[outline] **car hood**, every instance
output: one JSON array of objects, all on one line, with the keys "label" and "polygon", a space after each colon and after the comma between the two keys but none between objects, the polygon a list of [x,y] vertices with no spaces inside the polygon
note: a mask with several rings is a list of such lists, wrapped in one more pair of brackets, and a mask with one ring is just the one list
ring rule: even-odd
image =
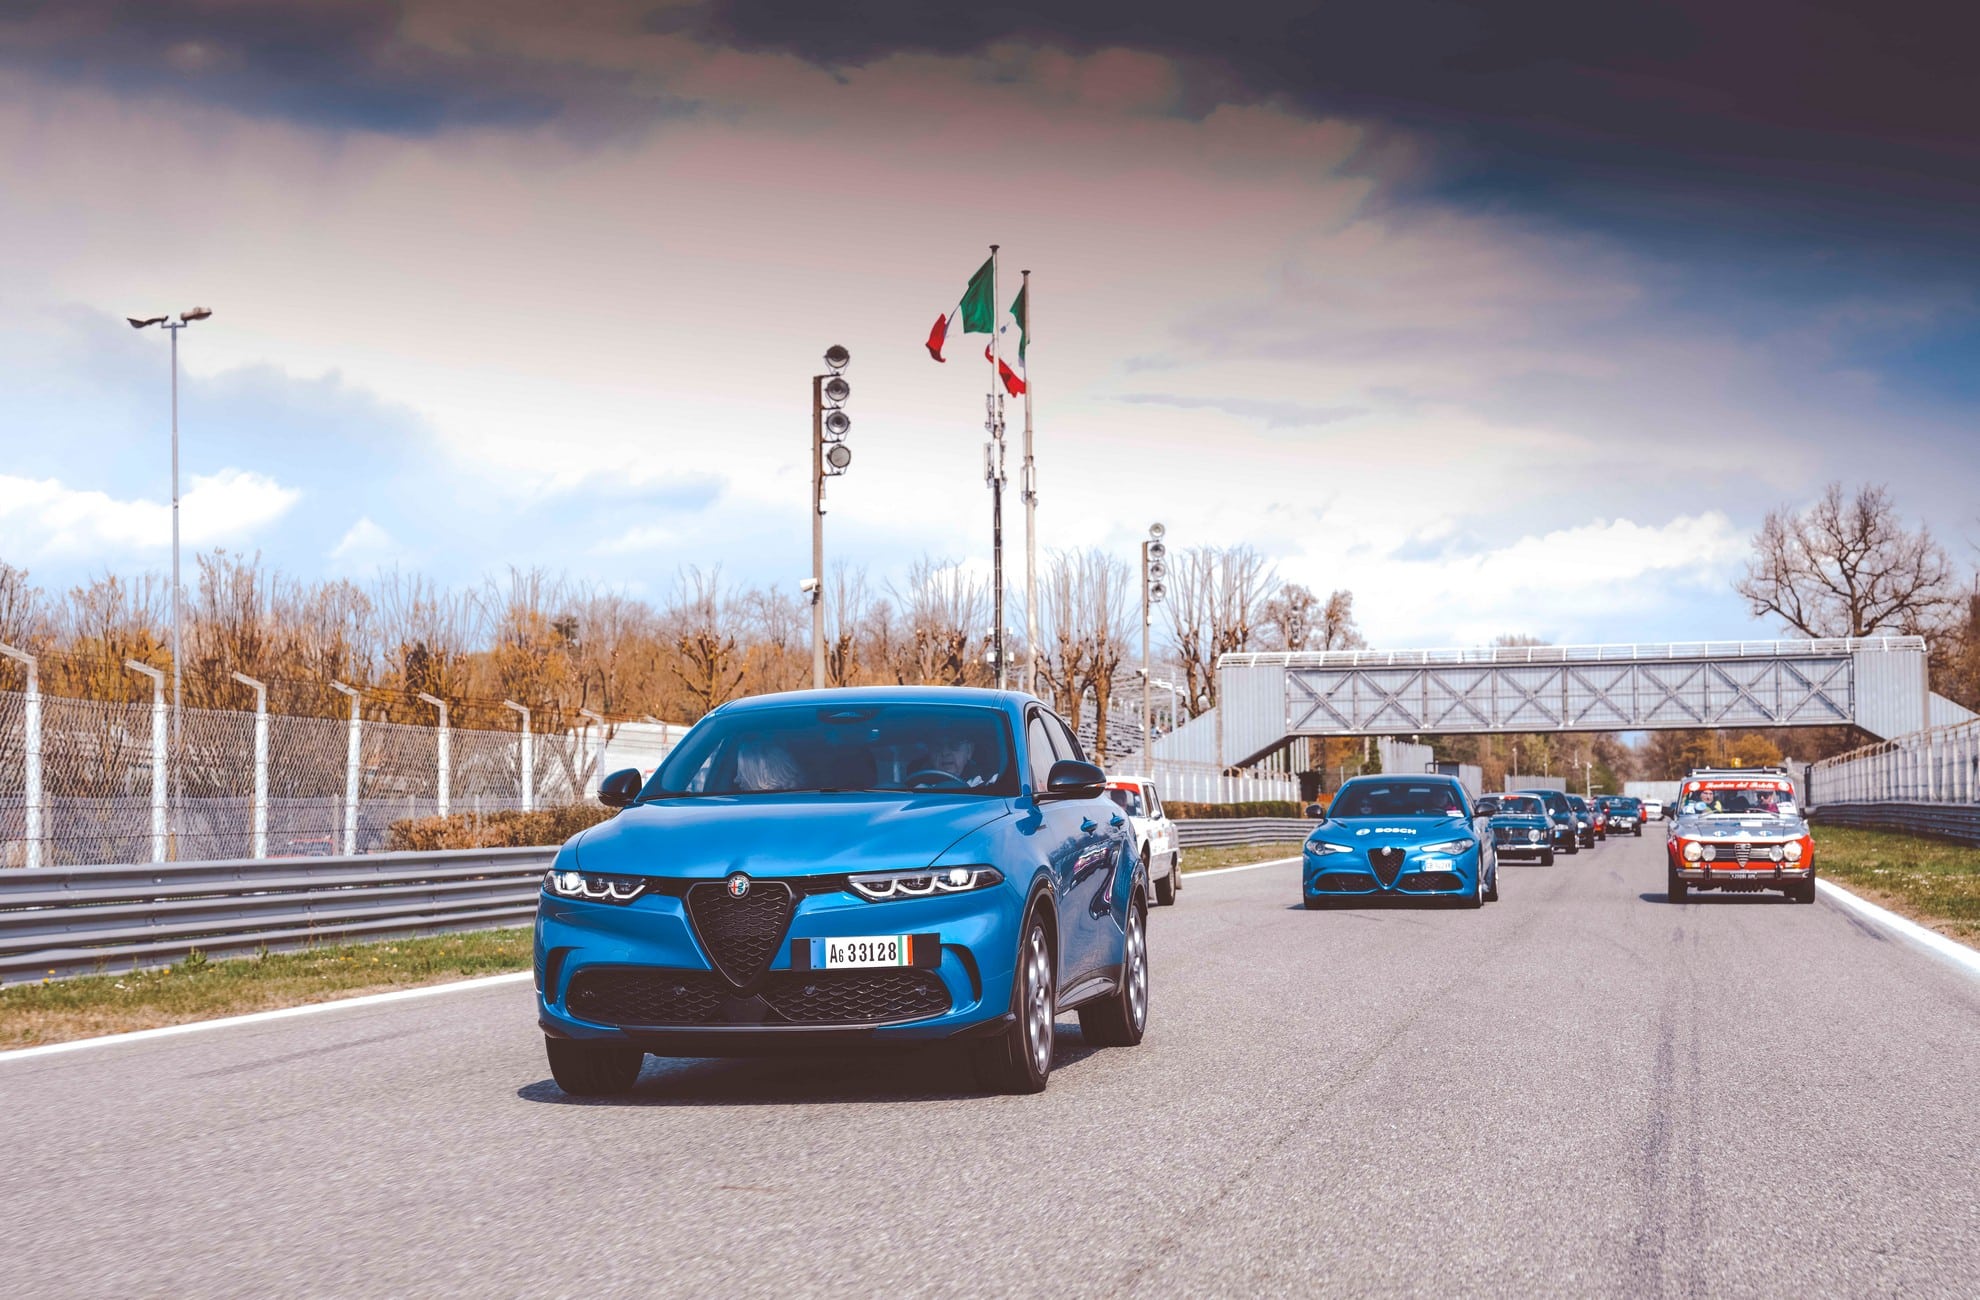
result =
[{"label": "car hood", "polygon": [[1391,846],[1410,847],[1436,843],[1473,835],[1470,822],[1462,818],[1428,817],[1424,818],[1381,818],[1331,819],[1313,832],[1309,839],[1336,844],[1355,849]]},{"label": "car hood", "polygon": [[1493,815],[1488,824],[1492,826],[1527,827],[1546,827],[1551,821],[1544,813],[1510,813]]},{"label": "car hood", "polygon": [[1761,814],[1694,814],[1681,818],[1674,827],[1677,835],[1710,838],[1739,838],[1743,837],[1784,838],[1807,834],[1806,824],[1801,818]]},{"label": "car hood", "polygon": [[583,833],[573,844],[579,868],[589,871],[716,879],[738,869],[757,876],[822,874],[924,867],[963,837],[1014,811],[1015,801],[1007,798],[945,795],[835,794],[799,795],[704,796],[642,803]]}]

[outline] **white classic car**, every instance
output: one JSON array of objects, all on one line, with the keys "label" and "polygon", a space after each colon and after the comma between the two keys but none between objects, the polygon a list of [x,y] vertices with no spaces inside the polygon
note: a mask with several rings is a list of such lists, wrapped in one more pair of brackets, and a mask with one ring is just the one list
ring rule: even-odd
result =
[{"label": "white classic car", "polygon": [[1107,784],[1107,795],[1128,816],[1136,837],[1137,852],[1146,863],[1155,901],[1159,905],[1172,905],[1182,886],[1178,835],[1174,824],[1166,814],[1154,783],[1149,777],[1113,777]]}]

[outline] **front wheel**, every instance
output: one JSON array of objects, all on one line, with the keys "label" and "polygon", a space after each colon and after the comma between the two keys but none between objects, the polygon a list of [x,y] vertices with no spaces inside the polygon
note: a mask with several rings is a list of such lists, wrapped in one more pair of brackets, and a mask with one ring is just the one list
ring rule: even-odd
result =
[{"label": "front wheel", "polygon": [[1149,987],[1144,902],[1138,895],[1130,903],[1123,952],[1122,980],[1116,994],[1079,1008],[1078,1014],[1083,1034],[1091,1045],[1112,1047],[1132,1047],[1142,1042],[1147,1020]]},{"label": "front wheel", "polygon": [[[1179,873],[1175,863],[1171,862],[1168,873],[1154,884],[1155,903],[1159,906],[1168,906],[1175,904],[1177,893],[1177,882],[1176,878]],[[1147,861],[1147,853],[1144,848],[1143,859]]]},{"label": "front wheel", "polygon": [[1539,859],[1540,864],[1544,866],[1552,866],[1555,862],[1555,851],[1550,848],[1543,851]]},{"label": "front wheel", "polygon": [[1015,1094],[1042,1093],[1048,1082],[1055,1037],[1056,981],[1053,953],[1042,915],[1036,908],[1027,913],[1021,936],[1013,979],[1012,1022],[998,1035],[974,1044],[974,1066],[979,1083],[990,1090]]},{"label": "front wheel", "polygon": [[1793,902],[1799,904],[1812,904],[1816,901],[1817,890],[1815,878],[1812,872],[1807,880],[1791,883],[1787,891],[1788,898]]},{"label": "front wheel", "polygon": [[546,1053],[553,1077],[561,1090],[571,1096],[598,1096],[624,1093],[632,1088],[644,1065],[644,1052],[638,1048],[612,1043],[601,1044],[545,1037]]},{"label": "front wheel", "polygon": [[1669,870],[1667,878],[1667,901],[1674,903],[1682,903],[1686,901],[1688,894],[1688,883],[1673,869]]},{"label": "front wheel", "polygon": [[1499,882],[1495,863],[1489,877],[1483,901],[1490,902],[1499,902]]}]

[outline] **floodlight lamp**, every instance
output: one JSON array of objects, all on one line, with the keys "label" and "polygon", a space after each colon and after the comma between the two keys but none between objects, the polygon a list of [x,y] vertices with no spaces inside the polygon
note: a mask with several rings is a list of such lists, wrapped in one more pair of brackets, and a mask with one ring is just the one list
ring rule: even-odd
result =
[{"label": "floodlight lamp", "polygon": [[1166,545],[1159,541],[1151,541],[1147,548],[1147,554],[1151,561],[1160,561],[1166,557]]},{"label": "floodlight lamp", "polygon": [[1151,524],[1149,531],[1149,535],[1151,539],[1159,540],[1165,536],[1165,527],[1159,522]]},{"label": "floodlight lamp", "polygon": [[203,307],[196,307],[180,313],[180,321],[187,322],[208,319],[213,313],[211,309]]},{"label": "floodlight lamp", "polygon": [[850,418],[843,411],[835,410],[827,413],[823,422],[824,427],[828,435],[834,438],[843,438],[850,429]]},{"label": "floodlight lamp", "polygon": [[1166,566],[1157,559],[1149,564],[1149,576],[1151,580],[1158,582],[1166,577]]},{"label": "floodlight lamp", "polygon": [[1159,582],[1151,584],[1149,592],[1150,603],[1160,603],[1164,600],[1166,593],[1165,586]]},{"label": "floodlight lamp", "polygon": [[836,373],[849,366],[850,356],[848,350],[841,345],[831,345],[824,355],[825,364]]},{"label": "floodlight lamp", "polygon": [[825,458],[829,465],[836,470],[844,470],[849,466],[852,456],[850,448],[841,442],[829,448],[826,453]]},{"label": "floodlight lamp", "polygon": [[849,398],[851,390],[848,382],[835,373],[825,383],[823,387],[823,393],[826,399],[834,403],[843,403]]}]

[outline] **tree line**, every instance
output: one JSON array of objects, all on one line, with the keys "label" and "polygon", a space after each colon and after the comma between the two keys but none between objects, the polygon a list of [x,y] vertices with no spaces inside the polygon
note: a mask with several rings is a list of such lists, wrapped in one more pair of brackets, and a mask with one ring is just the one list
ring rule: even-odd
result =
[{"label": "tree line", "polygon": [[[242,710],[253,698],[235,672],[267,683],[272,711],[342,718],[350,707],[332,681],[363,688],[368,718],[429,725],[436,716],[421,694],[447,700],[455,726],[505,728],[516,725],[503,700],[525,704],[540,729],[576,727],[586,711],[612,718],[692,722],[731,699],[812,684],[809,597],[730,581],[718,569],[683,568],[664,599],[650,600],[536,569],[514,569],[470,587],[448,588],[420,575],[391,569],[368,582],[299,579],[274,570],[259,556],[218,549],[198,555],[182,613],[184,692],[188,707]],[[826,680],[833,686],[884,684],[994,685],[996,674],[990,584],[964,566],[924,555],[894,579],[874,580],[863,567],[841,564],[829,571],[823,590]],[[1152,676],[1183,685],[1183,714],[1191,717],[1216,703],[1215,658],[1231,650],[1333,648],[1361,644],[1348,591],[1320,596],[1278,575],[1254,550],[1240,547],[1185,550],[1174,563],[1170,600],[1154,607]],[[0,641],[38,655],[42,690],[110,702],[148,700],[151,684],[125,668],[126,659],[170,669],[170,584],[156,574],[104,575],[63,591],[42,590],[23,569],[0,561]],[[1123,559],[1098,550],[1051,552],[1041,567],[1036,647],[1023,644],[1023,607],[1014,605],[1012,678],[1035,655],[1041,692],[1069,718],[1097,715],[1099,751],[1108,752],[1107,719],[1140,708],[1140,579]],[[23,668],[0,659],[0,689],[21,689]]]}]

